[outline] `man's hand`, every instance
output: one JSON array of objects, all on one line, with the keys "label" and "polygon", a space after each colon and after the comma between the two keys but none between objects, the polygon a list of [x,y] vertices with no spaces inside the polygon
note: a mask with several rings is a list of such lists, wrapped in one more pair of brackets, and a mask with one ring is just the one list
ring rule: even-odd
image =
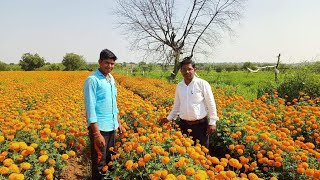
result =
[{"label": "man's hand", "polygon": [[165,124],[169,122],[170,122],[167,118],[164,118],[160,119],[160,121],[161,124]]},{"label": "man's hand", "polygon": [[119,123],[118,132],[120,134],[122,134],[124,132],[123,128],[124,129],[122,125]]},{"label": "man's hand", "polygon": [[99,147],[104,147],[106,145],[104,137],[100,134],[101,135],[95,135],[94,138],[94,143]]},{"label": "man's hand", "polygon": [[210,136],[212,134],[216,131],[216,126],[214,125],[208,125],[207,132]]}]

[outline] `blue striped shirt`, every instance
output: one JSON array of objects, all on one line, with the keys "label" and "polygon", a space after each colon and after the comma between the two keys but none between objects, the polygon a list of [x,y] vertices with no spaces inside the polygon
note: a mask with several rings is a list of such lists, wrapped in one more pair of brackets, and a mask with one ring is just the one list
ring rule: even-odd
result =
[{"label": "blue striped shirt", "polygon": [[89,127],[91,123],[97,123],[100,131],[106,131],[104,132],[112,131],[118,128],[117,115],[119,111],[117,107],[116,97],[117,95],[117,91],[115,81],[112,75],[109,72],[109,78],[107,78],[98,70],[97,70],[89,76],[86,80],[84,86],[84,96],[86,112],[87,122],[87,126]]}]

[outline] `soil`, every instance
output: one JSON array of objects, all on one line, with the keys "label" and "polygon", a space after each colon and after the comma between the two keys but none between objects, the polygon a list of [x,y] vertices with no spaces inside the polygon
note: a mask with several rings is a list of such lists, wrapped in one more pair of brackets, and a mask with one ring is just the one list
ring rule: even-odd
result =
[{"label": "soil", "polygon": [[62,180],[90,180],[90,173],[91,175],[90,168],[90,160],[84,155],[83,155],[79,157],[74,157],[67,160],[67,164],[62,174],[59,179]]}]

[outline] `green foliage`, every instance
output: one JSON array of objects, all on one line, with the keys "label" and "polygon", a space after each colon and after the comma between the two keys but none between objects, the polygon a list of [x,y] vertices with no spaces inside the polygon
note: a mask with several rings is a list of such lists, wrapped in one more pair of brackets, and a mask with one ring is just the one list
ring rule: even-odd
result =
[{"label": "green foliage", "polygon": [[[89,71],[94,71],[99,68],[99,64],[98,63],[96,64],[86,64],[84,69],[85,69]],[[115,64],[115,68],[117,68],[117,65],[119,64]]]},{"label": "green foliage", "polygon": [[223,71],[223,70],[222,66],[216,66],[215,69],[215,71],[219,73]]},{"label": "green foliage", "polygon": [[15,64],[11,63],[7,65],[7,71],[21,71],[22,70],[20,65],[19,64]]},{"label": "green foliage", "polygon": [[56,63],[52,64],[48,63],[50,64],[47,64],[44,66],[40,68],[39,69],[39,70],[44,71],[60,71],[65,69],[64,65],[60,63]]},{"label": "green foliage", "polygon": [[316,73],[320,73],[320,61],[318,61],[314,63],[313,67],[313,71]]},{"label": "green foliage", "polygon": [[37,53],[33,55],[34,54],[26,53],[24,54],[23,54],[19,63],[19,64],[23,70],[27,71],[31,71],[41,67],[45,65],[45,60],[44,58],[39,56]]},{"label": "green foliage", "polygon": [[310,70],[312,72],[316,73],[320,73],[320,61],[317,61],[313,63],[308,63],[306,64],[306,68]]},{"label": "green foliage", "polygon": [[320,93],[320,82],[319,78],[315,74],[310,72],[310,69],[303,68],[303,69],[292,72],[285,76],[284,81],[280,84],[278,88],[279,96],[286,99],[288,103],[289,102],[293,101],[295,99],[299,100],[300,99],[302,95],[306,95],[312,97],[310,98],[315,98],[319,97]]},{"label": "green foliage", "polygon": [[273,96],[274,93],[277,88],[276,84],[271,82],[267,82],[269,83],[262,84],[258,86],[257,91],[257,98],[259,98],[267,93],[268,95]]},{"label": "green foliage", "polygon": [[8,70],[8,67],[6,66],[9,66],[5,63],[1,61],[0,62],[0,71],[4,71]]},{"label": "green foliage", "polygon": [[247,68],[249,68],[253,70],[256,70],[257,69],[257,65],[253,63],[249,62],[245,62],[242,67],[243,70],[247,70]]},{"label": "green foliage", "polygon": [[86,63],[84,57],[74,53],[67,53],[63,58],[62,63],[65,67],[65,70],[70,71],[80,70]]}]

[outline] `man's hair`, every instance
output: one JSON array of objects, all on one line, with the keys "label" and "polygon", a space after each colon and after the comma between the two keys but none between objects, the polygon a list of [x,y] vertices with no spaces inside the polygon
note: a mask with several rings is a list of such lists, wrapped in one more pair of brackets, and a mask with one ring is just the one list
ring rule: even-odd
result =
[{"label": "man's hair", "polygon": [[99,60],[103,60],[112,59],[115,61],[117,60],[117,58],[113,52],[107,49],[105,49],[101,51],[100,54]]},{"label": "man's hair", "polygon": [[185,57],[180,63],[180,69],[181,69],[183,65],[190,64],[191,64],[194,69],[195,67],[195,62],[190,58],[192,57],[187,56],[189,57]]}]

